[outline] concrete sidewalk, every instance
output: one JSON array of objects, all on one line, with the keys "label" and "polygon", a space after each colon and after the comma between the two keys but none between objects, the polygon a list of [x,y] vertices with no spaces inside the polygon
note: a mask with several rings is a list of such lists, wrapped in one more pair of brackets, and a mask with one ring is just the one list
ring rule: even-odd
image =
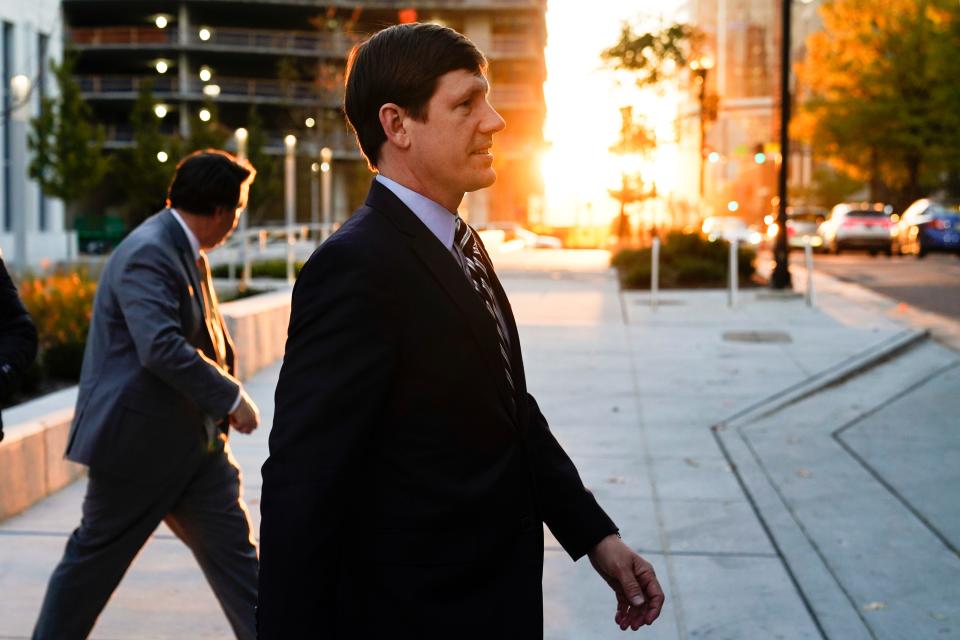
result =
[{"label": "concrete sidewalk", "polygon": [[[646,638],[833,638],[940,638],[960,636],[960,564],[956,551],[960,534],[960,507],[945,488],[957,486],[960,457],[956,352],[922,340],[850,380],[837,379],[821,391],[765,416],[763,401],[791,388],[800,390],[845,363],[860,362],[904,336],[904,326],[840,291],[823,291],[814,310],[798,299],[743,291],[739,308],[728,309],[723,291],[665,292],[654,311],[643,293],[620,293],[603,254],[524,252],[498,258],[498,268],[519,322],[530,388],[591,489],[621,528],[624,538],[654,564],[669,598],[660,621],[640,633]],[[138,557],[95,629],[94,639],[229,638],[228,626],[187,549],[163,528]],[[28,637],[48,577],[79,514],[82,480],[0,527],[0,638]],[[574,564],[548,535],[544,576],[546,638],[577,640],[623,637],[613,622],[614,598],[585,560]],[[255,519],[267,428],[249,437],[232,437],[233,452],[245,470],[245,491]],[[270,425],[278,365],[258,373],[247,385]]]}]

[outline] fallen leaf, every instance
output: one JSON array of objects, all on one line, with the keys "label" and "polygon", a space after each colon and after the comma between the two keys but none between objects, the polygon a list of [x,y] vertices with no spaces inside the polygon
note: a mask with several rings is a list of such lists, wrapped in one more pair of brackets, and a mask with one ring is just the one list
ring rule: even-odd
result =
[{"label": "fallen leaf", "polygon": [[684,459],[685,463],[690,466],[695,468],[700,466],[700,465],[697,461],[689,457]]},{"label": "fallen leaf", "polygon": [[808,478],[812,476],[812,472],[810,470],[801,468],[803,469],[796,470],[796,475],[799,477],[804,478]]},{"label": "fallen leaf", "polygon": [[863,606],[863,611],[874,611],[881,610],[887,608],[887,604],[879,601],[874,601]]},{"label": "fallen leaf", "polygon": [[627,481],[623,478],[618,476],[614,476],[607,479],[607,482],[611,484],[625,484],[626,482]]}]

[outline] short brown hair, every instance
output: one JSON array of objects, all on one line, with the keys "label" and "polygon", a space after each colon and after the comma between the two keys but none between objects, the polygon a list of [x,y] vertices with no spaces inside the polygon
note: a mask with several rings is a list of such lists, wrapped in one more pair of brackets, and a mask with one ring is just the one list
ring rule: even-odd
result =
[{"label": "short brown hair", "polygon": [[243,187],[253,182],[256,172],[252,165],[247,161],[242,161],[225,151],[214,149],[205,149],[190,154],[179,162],[168,190],[167,206],[198,215],[213,215],[217,209],[233,209],[245,206],[243,199],[245,195]]},{"label": "short brown hair", "polygon": [[371,168],[377,168],[380,150],[386,139],[379,117],[380,106],[391,102],[408,110],[413,118],[422,121],[426,118],[426,108],[435,91],[438,79],[448,72],[462,69],[475,73],[485,73],[487,66],[486,58],[468,38],[447,27],[426,23],[412,23],[388,27],[378,32],[362,43],[354,47],[348,58],[344,104],[345,114],[356,135],[358,143]]}]

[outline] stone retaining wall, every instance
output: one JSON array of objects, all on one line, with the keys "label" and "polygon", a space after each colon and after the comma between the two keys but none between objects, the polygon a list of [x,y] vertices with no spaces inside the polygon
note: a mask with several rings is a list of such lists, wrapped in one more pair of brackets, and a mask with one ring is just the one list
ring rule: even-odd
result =
[{"label": "stone retaining wall", "polygon": [[[72,387],[12,408],[3,413],[6,437],[0,444],[0,521],[20,512],[83,475],[86,467],[67,461],[63,456],[76,400],[77,388]],[[283,357],[290,312],[290,290],[282,290],[224,304],[220,309],[236,345],[238,357],[238,374],[241,379],[248,378],[261,368]]]}]

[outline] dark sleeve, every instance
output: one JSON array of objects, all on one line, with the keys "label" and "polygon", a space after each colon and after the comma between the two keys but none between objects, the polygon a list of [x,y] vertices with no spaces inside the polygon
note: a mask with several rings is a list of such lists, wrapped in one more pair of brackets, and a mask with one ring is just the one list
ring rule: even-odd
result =
[{"label": "dark sleeve", "polygon": [[306,264],[294,288],[287,344],[275,396],[275,415],[270,437],[270,454],[262,470],[258,627],[260,640],[324,636],[325,624],[335,620],[336,591],[341,563],[350,564],[343,556],[346,538],[361,533],[349,519],[348,508],[362,504],[363,496],[354,495],[358,471],[382,415],[395,369],[396,349],[383,268],[375,269],[372,263],[384,260],[364,257],[335,240],[328,241]]},{"label": "dark sleeve", "polygon": [[0,260],[0,399],[4,398],[13,390],[24,370],[28,368],[36,356],[37,350],[37,333],[28,313],[20,300],[17,289],[13,283],[1,258]]},{"label": "dark sleeve", "polygon": [[573,463],[550,431],[547,422],[534,398],[528,393],[526,399],[529,407],[530,423],[528,429],[528,440],[535,469],[538,495],[545,523],[569,555],[576,561],[605,537],[618,531],[616,526],[599,505],[591,492],[585,488]]},{"label": "dark sleeve", "polygon": [[184,334],[179,305],[182,279],[161,247],[146,245],[138,250],[122,268],[116,278],[114,290],[141,365],[184,396],[191,399],[208,417],[219,418],[227,414],[240,389],[239,382],[190,343]]}]

